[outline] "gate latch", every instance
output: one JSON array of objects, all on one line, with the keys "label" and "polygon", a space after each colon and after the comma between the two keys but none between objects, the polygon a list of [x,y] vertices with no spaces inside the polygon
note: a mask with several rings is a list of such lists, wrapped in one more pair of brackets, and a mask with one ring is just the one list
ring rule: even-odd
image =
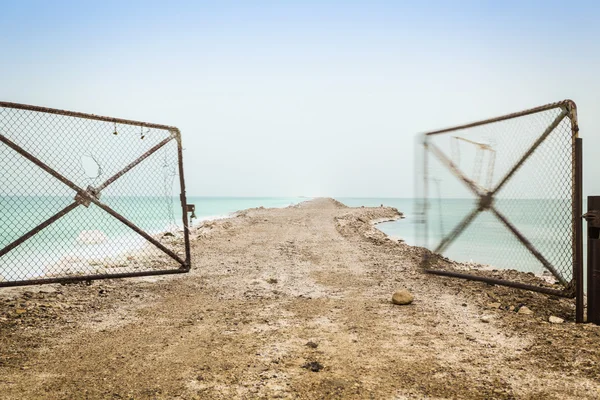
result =
[{"label": "gate latch", "polygon": [[582,216],[588,223],[588,227],[600,228],[600,211],[598,210],[593,210],[588,212]]},{"label": "gate latch", "polygon": [[190,219],[194,219],[197,218],[195,214],[195,205],[193,204],[187,204],[186,206],[186,210],[189,214],[190,211],[191,213]]}]

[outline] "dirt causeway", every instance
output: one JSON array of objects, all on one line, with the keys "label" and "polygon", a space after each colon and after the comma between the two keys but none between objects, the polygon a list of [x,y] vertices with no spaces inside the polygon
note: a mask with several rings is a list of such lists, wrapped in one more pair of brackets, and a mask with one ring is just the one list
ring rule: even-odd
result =
[{"label": "dirt causeway", "polygon": [[[0,289],[0,399],[228,399],[281,398],[432,399],[453,398],[478,399],[600,399],[600,327],[574,324],[574,301],[502,287],[423,274],[417,266],[423,250],[392,240],[373,227],[372,221],[400,217],[394,208],[349,208],[331,199],[317,199],[284,209],[250,209],[233,218],[206,223],[192,232],[192,273],[154,278],[102,281],[86,284]],[[401,306],[390,303],[393,292],[404,287],[414,294],[413,304]],[[564,318],[564,324],[548,323],[549,316]],[[524,304],[533,314],[515,313]]]}]

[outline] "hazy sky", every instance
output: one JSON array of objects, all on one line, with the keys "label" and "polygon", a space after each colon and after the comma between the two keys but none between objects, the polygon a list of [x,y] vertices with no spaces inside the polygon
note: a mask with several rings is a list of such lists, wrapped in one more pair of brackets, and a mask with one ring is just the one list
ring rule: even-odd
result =
[{"label": "hazy sky", "polygon": [[2,100],[175,125],[182,130],[188,194],[196,195],[269,196],[412,196],[414,136],[419,132],[475,120],[568,98],[575,99],[579,109],[581,135],[584,139],[585,194],[600,194],[599,167],[593,166],[600,143],[600,10],[599,2],[518,1],[418,2],[384,1],[160,2],[107,1],[97,2],[0,1],[0,83]]}]

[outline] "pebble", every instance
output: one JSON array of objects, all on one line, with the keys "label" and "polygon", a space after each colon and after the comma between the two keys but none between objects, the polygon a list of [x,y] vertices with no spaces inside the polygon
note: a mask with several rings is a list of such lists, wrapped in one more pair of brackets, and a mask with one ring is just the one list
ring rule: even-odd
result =
[{"label": "pebble", "polygon": [[501,307],[501,303],[497,302],[493,302],[495,303],[490,303],[488,304],[488,308],[497,309]]},{"label": "pebble", "polygon": [[554,316],[550,316],[549,318],[549,322],[555,324],[560,324],[564,322],[564,319]]},{"label": "pebble", "polygon": [[533,311],[528,308],[529,307],[523,306],[519,308],[518,312],[519,314],[528,315],[532,315],[533,313]]},{"label": "pebble", "polygon": [[489,323],[491,318],[489,317],[491,316],[482,316],[480,320],[481,320],[481,322],[485,323]]},{"label": "pebble", "polygon": [[402,289],[397,291],[393,294],[392,299],[393,304],[402,305],[407,305],[412,303],[414,299],[413,295],[407,290],[406,289]]}]

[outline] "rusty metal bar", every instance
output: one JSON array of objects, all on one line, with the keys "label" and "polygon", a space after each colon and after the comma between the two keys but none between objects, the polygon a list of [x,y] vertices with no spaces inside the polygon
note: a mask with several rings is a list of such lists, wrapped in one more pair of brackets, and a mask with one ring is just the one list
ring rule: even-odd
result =
[{"label": "rusty metal bar", "polygon": [[575,138],[575,173],[573,189],[574,189],[573,219],[574,229],[574,257],[573,262],[574,266],[573,273],[573,278],[575,282],[576,310],[576,323],[584,323],[584,276],[583,261],[582,257],[583,253],[583,224],[581,216],[582,212],[582,138]]},{"label": "rusty metal bar", "polygon": [[110,207],[95,198],[91,196],[88,196],[91,202],[92,202],[109,214],[124,224],[161,250],[183,266],[185,266],[186,262],[180,258],[180,257],[144,231],[138,227],[133,223],[123,216],[115,211]]},{"label": "rusty metal bar", "polygon": [[571,293],[567,291],[532,285],[517,282],[482,276],[461,273],[452,271],[425,269],[424,272],[435,275],[451,277],[483,282],[496,285],[511,287],[543,293],[545,294],[563,297],[573,297]]},{"label": "rusty metal bar", "polygon": [[0,102],[0,108],[10,108],[59,115],[107,122],[119,124],[140,126],[142,125],[147,128],[161,129],[170,131],[177,130],[176,127],[159,124],[143,122],[139,121],[117,118],[103,116],[92,114],[71,111],[30,105],[8,102]]},{"label": "rusty metal bar", "polygon": [[565,287],[568,286],[568,282],[564,278],[544,256],[526,239],[508,220],[504,215],[499,212],[493,205],[490,209],[495,216],[505,225],[530,252],[534,257],[538,259],[546,269],[552,273]]},{"label": "rusty metal bar", "polygon": [[429,233],[428,217],[428,206],[429,208],[428,199],[428,183],[429,185],[428,176],[428,140],[427,136],[423,135],[423,147],[424,145],[423,153],[424,161],[423,159],[424,167],[424,174],[423,178],[424,180],[424,184],[423,213],[424,235],[424,239],[425,247],[428,248],[429,240]]},{"label": "rusty metal bar", "polygon": [[56,171],[38,158],[34,156],[25,150],[17,144],[13,142],[6,137],[0,133],[0,141],[18,153],[23,157],[27,159],[46,172],[73,190],[79,194],[87,196],[86,191],[81,188],[70,180],[61,174]]},{"label": "rusty metal bar", "polygon": [[460,169],[460,168],[453,163],[446,155],[433,144],[429,142],[428,147],[433,154],[437,157],[439,161],[447,167],[453,174],[456,177],[466,184],[469,189],[473,191],[473,193],[480,197],[482,196],[482,192],[478,185],[467,177]]},{"label": "rusty metal bar", "polygon": [[1,257],[8,253],[53,223],[57,221],[79,206],[79,203],[74,202],[43,222],[20,237],[0,250],[0,257]]},{"label": "rusty metal bar", "polygon": [[129,278],[172,274],[186,273],[189,270],[181,269],[171,269],[169,270],[160,270],[136,272],[129,272],[114,274],[79,275],[54,278],[35,279],[15,281],[0,281],[0,287],[8,287],[21,286],[36,285],[54,283],[62,283],[64,284],[105,279]]},{"label": "rusty metal bar", "polygon": [[98,193],[111,184],[130,170],[161,148],[169,142],[175,138],[172,136],[165,139],[154,146],[135,160],[111,177],[106,180],[106,181],[96,188]]},{"label": "rusty metal bar", "polygon": [[435,135],[479,126],[502,121],[516,118],[549,110],[556,108],[574,107],[575,103],[571,100],[563,100],[563,101],[552,103],[542,106],[514,113],[508,114],[498,117],[483,120],[466,124],[443,129],[434,131],[426,132],[425,135]]},{"label": "rusty metal bar", "polygon": [[187,202],[185,184],[184,178],[183,161],[183,151],[181,142],[181,138],[178,129],[176,132],[178,154],[178,158],[180,189],[180,200],[183,212],[182,219],[184,230],[184,244],[185,248],[186,260],[184,266],[188,271],[191,267],[191,256],[189,236],[189,229],[188,224],[189,222],[187,212]]},{"label": "rusty metal bar", "polygon": [[517,163],[513,167],[504,177],[492,192],[491,191],[492,195],[496,194],[504,185],[514,174],[548,136],[560,123],[565,117],[569,113],[563,109],[563,110],[546,129],[538,139],[533,144]]},{"label": "rusty metal bar", "polygon": [[474,208],[471,213],[461,220],[457,226],[444,238],[442,240],[434,251],[434,253],[440,253],[444,251],[448,245],[462,233],[471,223],[475,218],[481,211],[479,208]]}]

